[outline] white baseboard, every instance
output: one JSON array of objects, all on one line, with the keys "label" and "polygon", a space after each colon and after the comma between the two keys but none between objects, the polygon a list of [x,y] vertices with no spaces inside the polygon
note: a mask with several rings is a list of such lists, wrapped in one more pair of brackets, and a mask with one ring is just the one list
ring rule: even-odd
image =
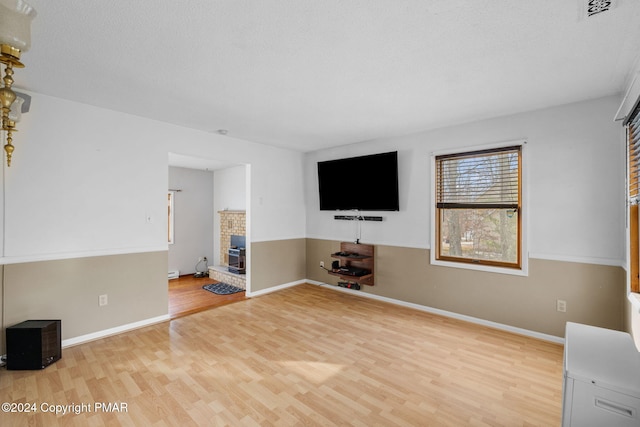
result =
[{"label": "white baseboard", "polygon": [[347,293],[394,304],[430,313],[460,320],[522,335],[546,341],[562,344],[564,344],[564,338],[503,324],[456,313],[431,307],[367,293],[341,287],[307,279],[306,283],[322,286],[326,287],[335,291]]},{"label": "white baseboard", "polygon": [[61,345],[64,348],[103,338],[114,335],[148,326],[170,320],[169,314],[160,316],[112,328],[68,339],[62,341]]},{"label": "white baseboard", "polygon": [[254,297],[266,294],[284,289],[294,286],[311,282],[307,280],[298,280],[300,281],[295,281],[261,290],[254,292],[246,292],[246,297]]}]

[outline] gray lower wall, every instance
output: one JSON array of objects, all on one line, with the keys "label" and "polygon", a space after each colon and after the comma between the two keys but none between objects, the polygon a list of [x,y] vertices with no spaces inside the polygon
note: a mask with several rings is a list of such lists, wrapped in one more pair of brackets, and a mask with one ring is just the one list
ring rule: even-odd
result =
[{"label": "gray lower wall", "polygon": [[[104,256],[14,264],[2,266],[4,293],[0,293],[0,302],[3,308],[2,343],[1,355],[5,353],[4,328],[31,319],[62,319],[62,339],[69,339],[168,314],[168,284],[167,280],[168,252],[157,252]],[[305,238],[252,243],[252,291],[258,291],[283,284],[305,279]],[[98,301],[101,294],[108,294],[108,306],[99,307]]]},{"label": "gray lower wall", "polygon": [[[529,277],[523,277],[435,266],[429,264],[429,250],[421,249],[376,245],[375,287],[364,286],[362,292],[368,293],[457,313],[559,337],[564,336],[564,323],[571,321],[620,330],[630,329],[632,315],[626,301],[625,272],[621,267],[531,259],[529,265]],[[167,251],[145,253],[81,258],[7,265],[2,267],[4,292],[0,297],[3,308],[2,353],[4,353],[4,328],[28,319],[62,319],[64,340],[168,314],[167,265]],[[321,260],[329,267],[333,260],[329,255],[339,250],[339,241],[302,238],[251,243],[251,275],[253,292],[305,279],[334,284],[339,280],[318,267]],[[567,313],[558,313],[554,306],[557,299],[567,300]],[[98,296],[107,293],[109,300],[108,306],[98,307]]]},{"label": "gray lower wall", "polygon": [[[4,350],[4,328],[31,319],[62,319],[62,339],[68,339],[168,314],[167,251],[104,256],[4,265],[4,297],[3,354]],[[99,307],[99,295],[108,294],[108,305]]]},{"label": "gray lower wall", "polygon": [[271,287],[306,279],[306,262],[305,264],[306,239],[301,238],[297,239],[293,239],[257,242],[251,243],[251,292],[257,292]]},{"label": "gray lower wall", "polygon": [[[375,249],[375,286],[363,286],[361,291],[368,293],[426,306],[563,338],[566,321],[570,321],[619,330],[625,330],[625,273],[622,267],[533,259],[529,259],[529,276],[525,277],[430,265],[430,250],[379,245]],[[319,239],[306,239],[306,275],[308,279],[336,285],[338,280],[319,268],[319,262],[323,260],[328,267],[333,260],[329,255],[339,250],[339,242]],[[567,300],[567,313],[556,312],[556,299]]]}]

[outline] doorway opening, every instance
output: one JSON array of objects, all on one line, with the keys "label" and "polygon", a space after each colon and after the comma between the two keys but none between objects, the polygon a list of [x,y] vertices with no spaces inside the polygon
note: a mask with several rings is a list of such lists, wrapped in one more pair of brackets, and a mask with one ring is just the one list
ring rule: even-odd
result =
[{"label": "doorway opening", "polygon": [[[243,299],[251,290],[250,217],[250,165],[219,161],[169,153],[169,198],[167,225],[168,235],[172,242],[168,244],[168,263],[169,275],[178,276],[168,281],[169,314],[172,318],[215,307]],[[220,270],[228,267],[221,262],[224,258],[221,254],[227,252],[228,242],[224,242],[226,232],[221,222],[227,223],[226,212],[242,212],[242,232],[246,240],[245,269],[242,275],[221,275]],[[205,285],[221,282],[246,290],[230,295],[218,295],[201,288]]]}]

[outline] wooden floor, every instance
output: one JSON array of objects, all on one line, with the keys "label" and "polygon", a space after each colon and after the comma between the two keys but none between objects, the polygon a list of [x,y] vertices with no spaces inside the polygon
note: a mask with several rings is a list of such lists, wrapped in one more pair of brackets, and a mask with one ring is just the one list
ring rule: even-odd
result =
[{"label": "wooden floor", "polygon": [[[562,346],[311,285],[302,285],[62,350],[63,358],[43,371],[0,371],[0,402],[35,404],[36,413],[0,413],[1,426],[96,426],[100,425],[157,426],[335,426],[559,426],[561,413]],[[56,405],[73,413],[56,415],[42,411]],[[118,403],[119,413],[106,405]]]},{"label": "wooden floor", "polygon": [[218,282],[207,277],[201,278],[195,278],[191,275],[186,275],[175,279],[169,280],[169,315],[174,318],[217,307],[230,303],[245,299],[245,292],[238,293],[227,295],[217,295],[201,288],[205,285]]}]

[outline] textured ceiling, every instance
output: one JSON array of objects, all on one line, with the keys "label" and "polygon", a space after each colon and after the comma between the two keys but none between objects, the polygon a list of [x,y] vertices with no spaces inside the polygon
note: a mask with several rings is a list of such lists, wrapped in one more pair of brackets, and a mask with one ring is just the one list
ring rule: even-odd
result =
[{"label": "textured ceiling", "polygon": [[22,56],[27,68],[16,72],[16,87],[202,130],[228,129],[229,136],[305,151],[426,130],[437,127],[604,96],[621,92],[638,60],[640,49],[640,1],[617,0],[615,9],[587,18],[584,10],[587,0],[547,0],[525,1],[503,0],[182,0],[110,1],[88,0],[26,0],[39,12],[32,26],[32,49]]}]

